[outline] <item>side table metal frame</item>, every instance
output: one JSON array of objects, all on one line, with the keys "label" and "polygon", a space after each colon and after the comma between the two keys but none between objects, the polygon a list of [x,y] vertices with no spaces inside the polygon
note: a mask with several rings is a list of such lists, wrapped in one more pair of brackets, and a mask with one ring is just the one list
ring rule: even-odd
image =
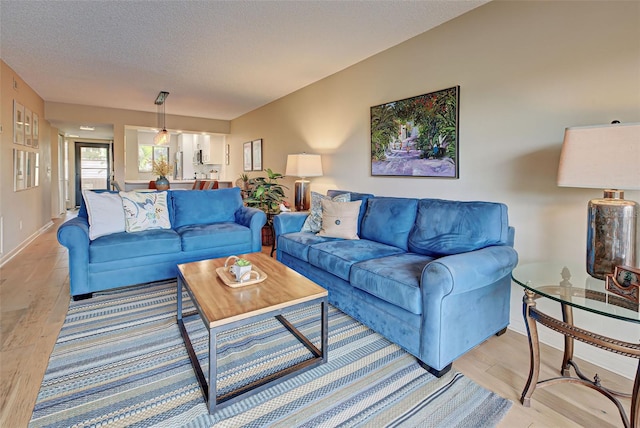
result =
[{"label": "side table metal frame", "polygon": [[[629,343],[593,333],[574,326],[572,307],[566,303],[561,303],[563,318],[562,322],[537,310],[535,299],[541,295],[525,288],[523,302],[523,314],[527,331],[530,350],[530,370],[528,379],[521,396],[521,403],[526,407],[530,407],[531,396],[537,387],[541,388],[560,383],[569,383],[582,384],[599,392],[613,402],[618,409],[625,428],[640,428],[640,344]],[[574,339],[602,349],[639,360],[635,379],[632,394],[624,394],[603,387],[597,374],[592,382],[582,374],[573,358]],[[540,351],[539,340],[536,322],[564,335],[564,355],[561,370],[561,376],[541,381],[538,381],[540,370]],[[620,402],[615,396],[631,397],[631,404],[630,421]],[[571,377],[570,372],[570,367],[574,368],[578,377]]]},{"label": "side table metal frame", "polygon": [[[185,284],[182,276],[178,273],[177,282],[177,320],[190,360],[204,396],[210,414],[223,407],[227,406],[315,367],[327,362],[328,340],[328,305],[327,296],[322,297],[287,307],[283,309],[278,309],[217,327],[210,328],[190,290]],[[274,317],[295,337],[310,351],[313,357],[273,373],[266,377],[252,382],[235,390],[228,392],[221,396],[217,396],[217,334],[241,326]],[[321,315],[321,349],[319,349],[282,315],[286,312],[310,306],[320,303]],[[183,321],[199,315],[209,332],[208,380],[205,375],[194,349]],[[183,313],[182,294],[183,287],[187,291],[198,310]]]}]

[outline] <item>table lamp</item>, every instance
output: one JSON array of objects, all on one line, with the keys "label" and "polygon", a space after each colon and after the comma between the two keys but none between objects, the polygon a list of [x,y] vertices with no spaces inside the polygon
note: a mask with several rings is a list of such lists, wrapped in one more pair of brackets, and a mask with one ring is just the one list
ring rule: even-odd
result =
[{"label": "table lamp", "polygon": [[316,154],[309,154],[304,153],[300,154],[289,154],[287,158],[286,170],[285,175],[290,176],[300,177],[300,179],[295,181],[295,202],[294,206],[297,211],[304,211],[309,210],[311,198],[310,195],[310,181],[305,179],[309,177],[323,176],[322,167],[321,156]]},{"label": "table lamp", "polygon": [[612,273],[617,265],[638,267],[636,238],[638,225],[638,203],[624,199],[624,190],[640,190],[640,123],[622,124],[614,122],[610,125],[604,125],[566,128],[564,137],[557,178],[558,186],[604,189],[604,197],[588,201],[587,247],[587,272],[595,278],[604,279],[606,275]]}]

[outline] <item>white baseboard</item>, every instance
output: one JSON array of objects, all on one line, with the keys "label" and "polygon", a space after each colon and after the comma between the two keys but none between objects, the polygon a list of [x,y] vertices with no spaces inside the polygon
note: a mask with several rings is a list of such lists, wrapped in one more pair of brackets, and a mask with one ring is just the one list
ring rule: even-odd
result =
[{"label": "white baseboard", "polygon": [[0,267],[1,267],[10,260],[18,254],[39,236],[42,234],[54,224],[51,220],[43,226],[33,234],[30,236],[17,247],[0,258]]}]

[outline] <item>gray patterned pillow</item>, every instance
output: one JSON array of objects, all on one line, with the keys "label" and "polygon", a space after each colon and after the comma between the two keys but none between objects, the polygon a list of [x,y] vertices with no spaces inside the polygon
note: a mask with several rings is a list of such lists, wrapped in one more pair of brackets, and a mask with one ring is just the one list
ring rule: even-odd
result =
[{"label": "gray patterned pillow", "polygon": [[303,232],[311,232],[316,233],[320,231],[322,227],[322,199],[325,199],[337,202],[350,202],[350,193],[341,194],[336,196],[333,198],[315,192],[311,192],[311,202],[310,213],[305,222],[301,230]]}]

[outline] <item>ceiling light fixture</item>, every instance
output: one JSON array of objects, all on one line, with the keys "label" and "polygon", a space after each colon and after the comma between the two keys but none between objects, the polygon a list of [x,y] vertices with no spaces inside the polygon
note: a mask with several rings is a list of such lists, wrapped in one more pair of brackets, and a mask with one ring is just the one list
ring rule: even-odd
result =
[{"label": "ceiling light fixture", "polygon": [[95,127],[85,125],[81,125],[79,128],[80,130],[87,131],[95,131]]},{"label": "ceiling light fixture", "polygon": [[169,143],[170,135],[166,128],[165,101],[169,94],[169,92],[161,91],[156,98],[155,103],[157,105],[158,115],[158,128],[163,128],[154,138],[154,145],[165,145]]}]

